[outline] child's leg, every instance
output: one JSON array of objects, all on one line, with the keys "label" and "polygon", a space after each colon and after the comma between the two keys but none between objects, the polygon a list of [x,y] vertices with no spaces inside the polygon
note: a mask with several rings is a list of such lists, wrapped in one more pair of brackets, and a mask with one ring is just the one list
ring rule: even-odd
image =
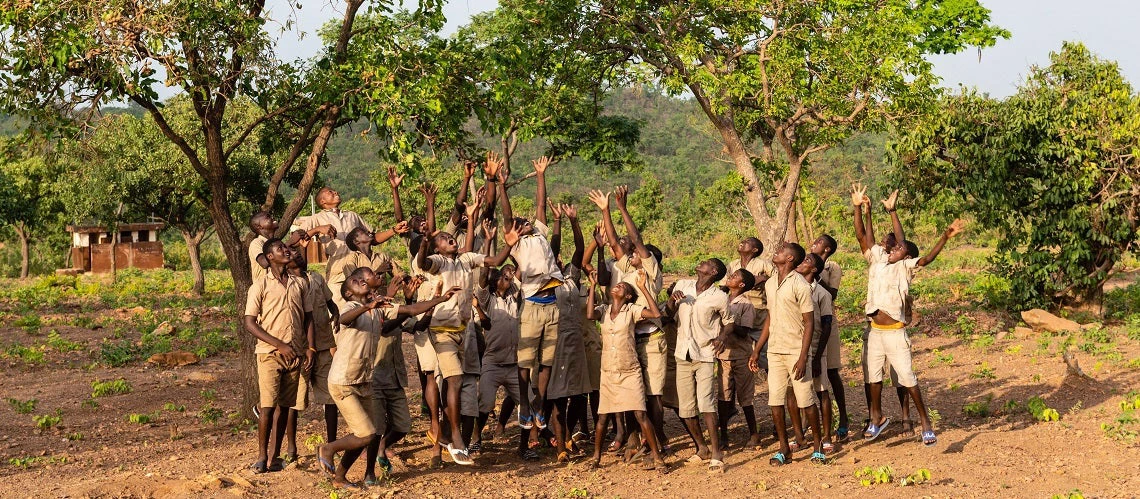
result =
[{"label": "child's leg", "polygon": [[461,420],[460,411],[460,395],[462,379],[461,375],[447,377],[444,381],[447,400],[446,413],[450,429],[451,442],[456,449],[465,450],[466,446],[460,425]]},{"label": "child's leg", "polygon": [[845,394],[842,377],[838,368],[827,369],[827,375],[838,410],[840,428],[848,428],[849,422],[845,398]]},{"label": "child's leg", "polygon": [[760,444],[760,438],[754,406],[750,404],[743,407],[743,412],[746,423],[749,429],[749,435],[748,446],[756,446]]},{"label": "child's leg", "polygon": [[639,424],[641,431],[648,443],[651,458],[657,466],[665,466],[664,461],[660,455],[658,443],[655,430],[652,426],[652,422],[644,411],[633,411],[635,417]]},{"label": "child's leg", "polygon": [[[647,413],[654,428],[656,433],[656,438],[659,444],[663,447],[667,444],[668,440],[664,432],[664,409],[661,402],[662,396],[658,395],[647,396]],[[714,431],[715,426],[710,425],[710,432]]]},{"label": "child's leg", "polygon": [[[361,437],[351,434],[334,441],[323,445],[318,448],[318,458],[327,463],[333,463],[336,453],[344,452],[341,462],[336,466],[333,481],[334,485],[343,485],[349,482],[345,477],[348,470],[366,446],[373,440],[376,436]],[[324,466],[323,462],[318,465]]]},{"label": "child's leg", "polygon": [[285,435],[288,422],[290,409],[287,407],[279,406],[275,408],[275,416],[273,448],[269,460],[270,464],[279,459],[280,451]]},{"label": "child's leg", "polygon": [[498,431],[500,435],[504,433],[505,428],[509,422],[510,416],[515,412],[515,408],[518,407],[518,402],[512,397],[509,396],[504,398],[504,399],[500,406],[499,413],[497,416],[497,421],[499,425]]},{"label": "child's leg", "polygon": [[554,436],[556,453],[559,461],[563,461],[563,456],[566,452],[568,448],[567,443],[569,439],[566,433],[567,427],[567,410],[568,398],[559,398],[550,402],[551,406],[551,415],[550,419],[551,427]]},{"label": "child's leg", "polygon": [[519,373],[519,382],[520,398],[517,402],[519,407],[520,421],[520,425],[524,423],[524,419],[529,420],[533,417],[533,413],[531,397],[531,378],[532,370],[527,368],[520,367],[518,371]]},{"label": "child's leg", "polygon": [[338,413],[335,404],[324,404],[324,419],[326,427],[326,442],[330,442],[336,440],[337,435]]},{"label": "child's leg", "polygon": [[806,443],[805,436],[803,430],[803,421],[801,417],[800,410],[798,410],[798,401],[793,390],[788,390],[786,398],[786,403],[785,407],[789,408],[788,413],[792,424],[793,432],[793,437],[796,442],[801,445]]},{"label": "child's leg", "polygon": [[600,400],[600,392],[596,390],[589,393],[590,413],[593,419],[592,420],[596,423],[598,420],[598,411]]},{"label": "child's leg", "polygon": [[803,409],[810,425],[812,432],[813,448],[814,452],[820,452],[822,443],[821,436],[821,429],[820,425],[819,412],[816,405],[813,405]]},{"label": "child's leg", "polygon": [[296,428],[298,416],[298,411],[291,408],[288,411],[288,416],[286,426],[286,456],[291,456],[294,461],[297,456],[297,447]]},{"label": "child's leg", "polygon": [[790,455],[790,451],[786,431],[785,412],[783,404],[778,406],[770,406],[775,427],[775,431],[779,446],[779,452],[784,454],[786,457]]},{"label": "child's leg", "polygon": [[735,403],[731,400],[718,400],[717,409],[718,420],[717,425],[720,440],[722,444],[727,447],[729,438],[728,433],[728,428],[731,416],[732,407]]},{"label": "child's leg", "polygon": [[819,400],[821,417],[820,428],[823,433],[822,440],[828,442],[832,442],[832,427],[833,413],[831,405],[831,400],[828,391],[825,390],[817,393]]},{"label": "child's leg", "polygon": [[429,433],[435,441],[432,450],[432,457],[440,457],[442,450],[440,444],[440,439],[442,438],[439,418],[440,412],[440,400],[439,387],[433,372],[424,373],[426,380],[423,390],[423,399],[426,403],[429,411],[430,425]]},{"label": "child's leg", "polygon": [[273,427],[275,407],[262,407],[260,413],[258,423],[258,444],[259,448],[258,463],[268,464],[268,449],[270,441],[270,433]]},{"label": "child's leg", "polygon": [[595,430],[594,447],[593,464],[595,467],[600,465],[602,449],[604,444],[606,429],[609,423],[610,415],[608,414],[599,414],[596,420]]}]

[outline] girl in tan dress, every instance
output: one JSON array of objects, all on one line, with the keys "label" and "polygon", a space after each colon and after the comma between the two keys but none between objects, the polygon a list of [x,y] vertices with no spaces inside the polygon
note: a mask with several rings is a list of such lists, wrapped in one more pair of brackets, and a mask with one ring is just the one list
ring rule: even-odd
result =
[{"label": "girl in tan dress", "polygon": [[[595,295],[592,291],[596,285],[596,279],[592,274],[590,280],[591,290],[587,299],[588,319],[600,321],[603,350],[601,363],[600,402],[595,433],[595,447],[593,467],[599,467],[605,432],[610,416],[632,410],[651,449],[644,468],[665,470],[666,466],[658,451],[658,444],[653,426],[646,414],[646,396],[636,349],[633,326],[640,320],[660,317],[661,313],[654,300],[648,300],[648,308],[636,304],[637,292],[627,283],[619,283],[610,288],[611,305],[595,306]],[[637,282],[641,293],[647,293],[645,272],[640,271]]]}]

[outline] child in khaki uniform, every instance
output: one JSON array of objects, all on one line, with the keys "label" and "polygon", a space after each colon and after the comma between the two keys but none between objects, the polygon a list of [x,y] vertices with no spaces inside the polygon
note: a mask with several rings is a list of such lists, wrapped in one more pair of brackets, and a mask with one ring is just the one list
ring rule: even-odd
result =
[{"label": "child in khaki uniform", "polygon": [[734,402],[742,408],[749,431],[748,447],[758,446],[760,442],[753,403],[755,394],[755,375],[748,367],[748,358],[752,350],[751,332],[755,327],[755,309],[746,292],[754,288],[755,279],[752,273],[745,269],[738,269],[727,276],[725,281],[729,290],[729,298],[728,313],[734,317],[735,326],[723,351],[717,355],[720,371],[718,414],[722,446],[728,447],[728,424],[735,411]]},{"label": "child in khaki uniform", "polygon": [[[417,311],[391,305],[386,297],[378,296],[370,291],[369,281],[375,279],[375,274],[370,268],[359,268],[346,279],[342,292],[343,304],[340,310],[342,329],[336,333],[337,346],[329,376],[329,391],[346,423],[351,434],[319,447],[317,458],[322,471],[332,478],[333,485],[338,487],[355,486],[347,481],[345,475],[364,449],[375,437],[377,429],[374,422],[376,407],[373,401],[372,376],[382,325],[385,320],[395,320],[401,312]],[[459,289],[453,289],[434,300],[416,305],[425,311],[451,298]],[[337,452],[345,452],[340,463],[334,467],[333,462]]]},{"label": "child in khaki uniform", "polygon": [[[290,411],[286,430],[288,446],[284,459],[286,464],[295,461],[297,457],[296,432],[296,423],[299,412],[303,412],[308,406],[308,394],[312,394],[314,404],[323,405],[327,441],[335,440],[338,415],[335,405],[328,393],[327,378],[335,345],[333,334],[334,325],[339,330],[339,311],[332,299],[323,277],[317,272],[309,271],[303,251],[296,251],[288,268],[290,274],[305,279],[308,285],[308,290],[305,299],[312,307],[314,337],[312,349],[315,350],[313,363],[307,375],[301,377],[298,390],[297,403]],[[306,246],[307,242],[302,242],[302,247]]]},{"label": "child in khaki uniform", "polygon": [[[243,325],[258,341],[256,349],[261,408],[258,423],[259,457],[253,468],[256,473],[282,469],[283,463],[278,457],[288,418],[288,408],[296,405],[302,371],[308,371],[313,361],[312,304],[306,300],[308,285],[304,279],[289,274],[286,269],[292,258],[292,252],[280,239],[270,239],[263,245],[263,256],[269,264],[268,273],[255,280],[249,289]],[[277,428],[271,455],[268,450],[270,428]]]},{"label": "child in khaki uniform", "polygon": [[[813,335],[809,356],[809,363],[814,391],[818,398],[822,445],[822,453],[827,454],[834,450],[831,428],[832,415],[829,380],[826,373],[826,361],[834,316],[834,308],[831,294],[820,282],[820,272],[824,266],[823,259],[814,253],[808,253],[803,261],[796,269],[810,283],[813,308]],[[791,411],[791,417],[796,438],[790,445],[793,451],[798,448],[798,442],[804,442],[803,426],[799,411]],[[797,406],[794,391],[788,393],[788,406]]]}]

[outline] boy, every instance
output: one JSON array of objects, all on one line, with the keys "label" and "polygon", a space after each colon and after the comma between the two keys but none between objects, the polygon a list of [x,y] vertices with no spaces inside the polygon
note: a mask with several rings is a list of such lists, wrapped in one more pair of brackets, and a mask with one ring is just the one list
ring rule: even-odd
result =
[{"label": "boy", "polygon": [[[828,392],[828,380],[825,370],[825,360],[828,354],[826,350],[830,348],[828,340],[832,330],[831,326],[834,320],[834,311],[831,294],[820,282],[820,272],[824,266],[823,259],[814,253],[808,253],[805,259],[796,269],[811,285],[811,297],[814,308],[813,338],[809,356],[809,363],[814,390],[818,397],[820,410],[819,412],[822,444],[822,452],[826,455],[834,450],[834,444],[831,437],[831,427],[832,415],[830,399]],[[803,427],[798,415],[798,411],[792,411],[792,418],[795,432],[802,442]],[[789,393],[789,405],[795,403],[794,393]]]},{"label": "boy", "polygon": [[[315,353],[311,303],[305,299],[308,292],[308,285],[304,279],[288,274],[286,267],[292,259],[292,251],[279,239],[268,239],[264,245],[262,255],[269,265],[268,272],[254,281],[249,290],[244,319],[244,328],[258,340],[255,350],[260,394],[258,422],[259,457],[252,467],[255,473],[263,473],[271,469],[279,470],[282,465],[278,458],[281,443],[287,425],[288,409],[296,404],[301,372],[309,370]],[[276,423],[273,454],[268,455],[269,434]]]},{"label": "boy", "polygon": [[[326,427],[326,441],[336,440],[338,415],[335,404],[328,392],[327,377],[335,349],[334,330],[339,330],[339,308],[334,302],[324,279],[319,273],[309,270],[303,251],[295,251],[289,269],[291,274],[305,279],[308,285],[308,292],[305,299],[312,307],[312,320],[314,332],[314,359],[308,378],[302,377],[302,384],[306,385],[306,391],[312,393],[313,403],[323,406],[323,414]],[[290,411],[287,429],[289,447],[284,459],[286,463],[297,460],[297,450],[295,434],[297,413],[307,407],[306,395],[298,392],[298,404]]]},{"label": "boy", "polygon": [[[739,242],[737,248],[738,258],[729,262],[727,269],[729,275],[737,269],[745,269],[752,273],[755,279],[755,288],[745,291],[745,295],[754,306],[756,324],[762,324],[767,313],[763,286],[769,277],[775,273],[775,269],[771,260],[762,258],[764,247],[762,242],[756,237],[746,237]],[[753,339],[758,338],[759,330],[755,330]]]},{"label": "boy", "polygon": [[[842,366],[841,351],[841,342],[838,327],[838,321],[833,321],[830,333],[827,337],[825,367],[829,385],[834,396],[839,413],[839,425],[836,431],[836,435],[840,441],[846,440],[848,433],[849,419],[846,406],[843,381],[839,371]],[[825,262],[816,283],[831,294],[833,306],[837,296],[842,277],[842,269],[839,264],[829,258],[836,252],[837,244],[834,238],[827,234],[823,234],[812,243],[810,252],[818,256]]]},{"label": "boy", "polygon": [[[499,177],[496,183],[504,219],[504,227],[517,226],[518,244],[511,249],[511,255],[518,264],[517,276],[521,283],[523,299],[518,354],[520,389],[525,398],[520,405],[519,424],[524,429],[530,429],[535,425],[544,430],[547,424],[543,412],[546,402],[546,392],[558,340],[559,316],[555,290],[565,279],[556,261],[549,241],[550,231],[547,225],[547,202],[545,172],[552,161],[544,156],[532,162],[537,181],[535,206],[536,214],[534,222],[523,218],[515,219],[511,208],[506,186],[507,174],[501,162],[489,165]],[[538,372],[535,399],[528,404],[527,399],[535,370]]]},{"label": "boy", "polygon": [[[257,235],[250,243],[248,250],[248,255],[250,262],[252,278],[256,280],[264,275],[269,267],[269,263],[263,255],[265,243],[274,236],[279,227],[278,221],[270,214],[264,211],[258,211],[251,216],[249,223],[250,230]],[[296,248],[301,242],[309,238],[309,234],[301,230],[297,230],[290,234],[284,241],[289,248]]]},{"label": "boy", "polygon": [[[674,310],[678,333],[675,353],[679,415],[684,421],[689,434],[697,444],[697,458],[702,461],[711,454],[709,470],[715,472],[723,471],[724,463],[717,430],[716,411],[716,368],[717,354],[722,353],[734,329],[734,317],[728,312],[729,296],[714,284],[724,278],[726,267],[718,258],[701,261],[696,267],[697,279],[678,280],[666,310]],[[706,446],[697,419],[701,415],[709,432],[710,446]]]},{"label": "boy", "polygon": [[789,387],[793,390],[800,409],[804,409],[811,424],[814,443],[813,462],[824,462],[827,458],[821,451],[820,429],[808,358],[814,327],[813,307],[810,287],[805,279],[794,270],[805,258],[805,251],[797,243],[783,243],[771,260],[777,271],[765,284],[765,299],[769,307],[761,335],[749,360],[749,367],[755,372],[759,371],[758,359],[762,346],[767,344],[769,401],[779,444],[779,451],[770,458],[769,465],[778,466],[788,463],[791,452],[788,441],[785,418],[786,395]]},{"label": "boy", "polygon": [[725,282],[728,288],[728,312],[733,317],[735,325],[725,344],[725,349],[717,355],[720,370],[718,407],[720,438],[723,447],[728,447],[728,425],[734,410],[734,401],[741,406],[749,431],[748,447],[757,447],[760,441],[753,402],[755,394],[755,375],[748,367],[747,362],[752,349],[751,333],[755,326],[755,310],[750,300],[745,293],[753,289],[755,284],[755,278],[752,273],[745,269],[738,269],[726,278]]},{"label": "boy", "polygon": [[[461,465],[472,465],[460,426],[460,392],[463,374],[462,337],[471,316],[472,269],[485,266],[497,267],[505,261],[513,246],[519,242],[517,228],[513,223],[504,234],[504,247],[496,256],[490,257],[470,251],[475,238],[469,238],[465,246],[459,249],[454,237],[444,231],[424,238],[416,258],[417,265],[426,273],[438,276],[438,287],[460,287],[456,300],[446,302],[435,309],[429,328],[429,337],[436,354],[437,368],[445,383],[447,416],[451,427],[451,443],[446,444],[455,462]],[[427,198],[429,214],[434,210],[434,191]],[[468,234],[474,233],[475,218],[471,216],[468,221]],[[439,435],[436,435],[435,452],[440,448]],[[467,210],[473,214],[478,206],[472,204]],[[429,257],[428,252],[436,252]]]},{"label": "boy", "polygon": [[863,436],[869,441],[876,439],[891,420],[882,416],[881,396],[884,367],[888,365],[898,373],[898,384],[906,389],[918,412],[923,428],[921,439],[925,446],[933,446],[937,441],[912,365],[910,346],[905,327],[907,322],[906,301],[914,271],[931,263],[941,251],[947,241],[961,231],[964,226],[963,220],[955,220],[927,255],[918,259],[917,247],[906,240],[895,208],[898,190],[881,202],[891,216],[893,232],[897,243],[889,253],[874,243],[868,230],[863,232],[862,247],[869,247],[865,254],[869,262],[868,290],[865,311],[870,320],[871,329],[868,335],[866,376],[871,388],[870,423]]},{"label": "boy", "polygon": [[321,234],[319,241],[324,247],[327,260],[325,268],[331,268],[336,261],[346,253],[345,242],[346,235],[352,230],[359,227],[372,232],[370,225],[366,222],[356,212],[340,210],[341,198],[338,192],[326,186],[319,189],[315,196],[315,202],[322,210],[310,216],[299,217],[295,220],[295,225],[308,232],[310,236]]}]

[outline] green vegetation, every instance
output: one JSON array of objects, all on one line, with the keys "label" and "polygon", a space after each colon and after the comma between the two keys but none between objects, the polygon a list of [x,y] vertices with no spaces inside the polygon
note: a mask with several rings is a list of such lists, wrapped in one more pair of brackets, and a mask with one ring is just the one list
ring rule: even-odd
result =
[{"label": "green vegetation", "polygon": [[31,367],[45,363],[45,352],[43,346],[33,347],[26,346],[18,343],[9,345],[3,353],[4,358],[15,358],[20,360]]},{"label": "green vegetation", "polygon": [[854,476],[859,480],[861,485],[865,487],[869,487],[873,485],[891,483],[893,479],[894,471],[892,467],[886,465],[875,468],[868,466],[856,471]]},{"label": "green vegetation", "polygon": [[911,486],[921,484],[927,482],[932,478],[932,474],[929,469],[921,468],[899,481],[901,486]]},{"label": "green vegetation", "polygon": [[28,468],[35,464],[64,464],[68,462],[68,458],[64,456],[28,456],[26,457],[9,458],[7,462],[11,466],[22,468]]},{"label": "green vegetation", "polygon": [[1140,434],[1140,418],[1135,413],[1140,410],[1140,392],[1134,390],[1125,395],[1119,406],[1121,413],[1110,423],[1102,423],[1101,428],[1107,438],[1129,444],[1135,442]]},{"label": "green vegetation", "polygon": [[186,409],[185,405],[177,404],[172,402],[168,402],[163,405],[163,410],[169,412],[184,412]]},{"label": "green vegetation", "polygon": [[971,402],[964,405],[962,409],[963,414],[970,417],[980,417],[982,418],[990,416],[990,403],[992,400],[992,395],[987,395],[984,400]]},{"label": "green vegetation", "polygon": [[62,410],[57,409],[54,415],[39,415],[33,416],[33,420],[37,428],[43,430],[47,430],[57,425],[61,422]]},{"label": "green vegetation", "polygon": [[987,361],[983,361],[981,365],[976,370],[970,374],[970,378],[977,379],[989,380],[996,379],[996,373],[994,368],[989,365]]},{"label": "green vegetation", "polygon": [[48,334],[47,346],[53,349],[57,352],[62,353],[85,350],[85,346],[81,343],[70,341],[62,338],[57,330],[53,330]]},{"label": "green vegetation", "polygon": [[108,381],[97,381],[92,382],[92,398],[114,395],[130,393],[132,389],[129,383],[123,379]]},{"label": "green vegetation", "polygon": [[1054,409],[1048,407],[1043,399],[1037,395],[1029,399],[1026,404],[1026,407],[1029,413],[1038,421],[1044,422],[1057,421],[1060,419],[1059,413]]},{"label": "green vegetation", "polygon": [[42,325],[42,321],[39,315],[33,312],[28,312],[15,321],[13,325],[22,329],[29,334],[33,334],[38,332]]},{"label": "green vegetation", "polygon": [[126,416],[127,421],[133,424],[148,424],[153,422],[157,420],[160,414],[156,411],[157,412],[144,414],[133,413]]},{"label": "green vegetation", "polygon": [[34,411],[37,403],[37,399],[31,399],[22,401],[14,398],[6,398],[5,400],[16,413],[21,414],[29,414]]}]

